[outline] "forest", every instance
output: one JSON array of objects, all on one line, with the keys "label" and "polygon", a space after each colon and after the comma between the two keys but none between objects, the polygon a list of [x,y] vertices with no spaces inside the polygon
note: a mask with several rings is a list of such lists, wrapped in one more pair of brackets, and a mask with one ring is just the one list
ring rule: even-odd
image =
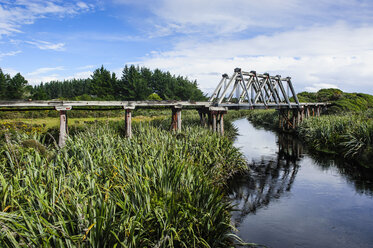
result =
[{"label": "forest", "polygon": [[12,77],[8,74],[4,74],[0,67],[0,100],[23,100],[27,99],[38,100],[66,99],[71,100],[194,100],[204,100],[207,98],[199,88],[196,81],[190,81],[187,77],[171,75],[171,72],[164,72],[158,69],[152,70],[145,67],[141,67],[132,65],[128,66],[127,65],[123,68],[121,77],[119,79],[116,74],[109,71],[102,66],[94,71],[91,77],[86,79],[76,79],[60,81],[42,82],[38,85],[34,86],[29,85],[26,79],[19,73]]}]

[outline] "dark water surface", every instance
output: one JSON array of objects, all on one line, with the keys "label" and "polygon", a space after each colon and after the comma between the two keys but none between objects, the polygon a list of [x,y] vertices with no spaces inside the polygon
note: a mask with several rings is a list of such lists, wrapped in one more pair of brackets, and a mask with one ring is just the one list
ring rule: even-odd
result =
[{"label": "dark water surface", "polygon": [[262,129],[255,128],[247,119],[242,119],[235,122],[240,134],[235,143],[247,157],[251,171],[250,175],[242,176],[235,178],[232,183],[230,196],[237,209],[233,214],[232,220],[238,229],[238,234],[245,242],[252,242],[270,247],[280,248],[301,247],[373,247],[373,171],[350,165],[345,162],[313,155],[309,155],[300,142],[287,135],[282,135]]}]

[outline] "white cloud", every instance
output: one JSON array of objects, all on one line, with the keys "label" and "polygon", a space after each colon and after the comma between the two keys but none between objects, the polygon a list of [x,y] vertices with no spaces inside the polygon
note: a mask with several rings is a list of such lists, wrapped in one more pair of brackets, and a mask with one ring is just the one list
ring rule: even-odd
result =
[{"label": "white cloud", "polygon": [[99,66],[94,65],[86,65],[84,66],[78,67],[77,69],[79,70],[92,69]]},{"label": "white cloud", "polygon": [[314,84],[311,86],[305,87],[305,90],[309,92],[316,92],[321,89],[324,88],[338,88],[338,86],[331,84]]},{"label": "white cloud", "polygon": [[286,28],[286,29],[305,26],[330,24],[341,19],[351,23],[368,23],[373,21],[373,2],[369,0],[322,0],[316,1],[294,0],[281,1],[275,0],[263,0],[259,1],[251,0],[191,0],[187,1],[183,0],[112,0],[116,3],[128,5],[141,6],[142,9],[147,9],[151,14],[148,19],[141,22],[149,26],[150,36],[165,36],[177,33],[182,34],[194,34],[198,33],[202,38],[208,36],[213,37],[236,34],[241,35],[244,31],[265,32]]},{"label": "white cloud", "polygon": [[32,76],[44,74],[54,71],[59,71],[64,70],[64,67],[60,66],[58,67],[49,67],[39,68],[36,70],[27,74],[28,76]]},{"label": "white cloud", "polygon": [[373,93],[371,86],[373,59],[373,27],[364,26],[357,28],[341,23],[335,25],[324,27],[313,27],[306,29],[300,29],[269,35],[264,35],[246,39],[222,39],[212,42],[199,41],[193,38],[180,41],[170,51],[155,52],[139,61],[135,61],[132,63],[148,66],[152,68],[162,68],[176,74],[186,75],[192,79],[197,79],[200,86],[205,92],[211,92],[222,77],[211,74],[232,73],[235,67],[239,67],[245,70],[255,70],[259,72],[267,72],[284,76],[291,76],[298,92],[308,89],[314,90],[319,88],[332,86],[351,91],[355,90]]},{"label": "white cloud", "polygon": [[70,80],[71,79],[83,79],[90,78],[92,74],[92,71],[80,71],[82,72],[78,72],[73,75],[66,78],[66,79]]},{"label": "white cloud", "polygon": [[40,40],[38,41],[24,41],[27,43],[35,46],[42,50],[50,50],[59,51],[63,51],[66,49],[64,48],[65,44],[63,43],[53,43],[45,41],[40,41]]},{"label": "white cloud", "polygon": [[37,19],[45,18],[52,15],[54,16],[63,17],[67,15],[75,15],[79,13],[89,11],[95,7],[91,4],[88,4],[81,1],[77,3],[64,1],[54,0],[40,1],[42,0],[17,0],[15,1],[0,1],[0,39],[2,35],[9,35],[15,33],[20,33],[22,25],[32,24]]},{"label": "white cloud", "polygon": [[3,58],[1,57],[12,56],[16,55],[22,52],[19,50],[16,51],[13,51],[5,53],[0,53],[0,60]]}]

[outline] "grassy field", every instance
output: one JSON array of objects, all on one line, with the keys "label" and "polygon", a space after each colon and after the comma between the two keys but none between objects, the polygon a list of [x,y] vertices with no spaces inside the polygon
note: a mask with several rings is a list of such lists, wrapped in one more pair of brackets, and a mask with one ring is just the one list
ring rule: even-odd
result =
[{"label": "grassy field", "polygon": [[[24,123],[28,125],[32,125],[41,126],[46,129],[52,128],[59,127],[60,121],[58,117],[48,117],[46,118],[30,118],[8,119],[4,119],[0,121],[0,125],[5,125],[9,124],[14,126],[17,123]],[[71,118],[68,118],[69,125],[83,126],[88,123],[92,123],[96,121],[102,122],[103,121],[120,121],[124,119],[124,117],[84,117],[82,118],[75,117]],[[150,121],[154,119],[160,117],[142,116],[136,116],[132,118],[133,122]]]}]

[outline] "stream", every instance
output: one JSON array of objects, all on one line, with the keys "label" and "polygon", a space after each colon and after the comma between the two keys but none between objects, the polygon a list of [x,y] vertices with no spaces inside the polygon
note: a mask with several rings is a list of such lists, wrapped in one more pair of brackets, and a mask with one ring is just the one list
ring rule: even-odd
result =
[{"label": "stream", "polygon": [[373,171],[349,164],[341,158],[337,159],[309,153],[302,143],[291,136],[286,134],[280,134],[260,128],[254,127],[247,119],[241,119],[234,122],[239,134],[235,142],[235,146],[240,148],[247,160],[250,171],[248,175],[234,177],[231,183],[229,196],[235,207],[232,217],[232,221],[238,230],[237,234],[246,242],[253,243],[275,248],[306,247],[373,247]]}]

